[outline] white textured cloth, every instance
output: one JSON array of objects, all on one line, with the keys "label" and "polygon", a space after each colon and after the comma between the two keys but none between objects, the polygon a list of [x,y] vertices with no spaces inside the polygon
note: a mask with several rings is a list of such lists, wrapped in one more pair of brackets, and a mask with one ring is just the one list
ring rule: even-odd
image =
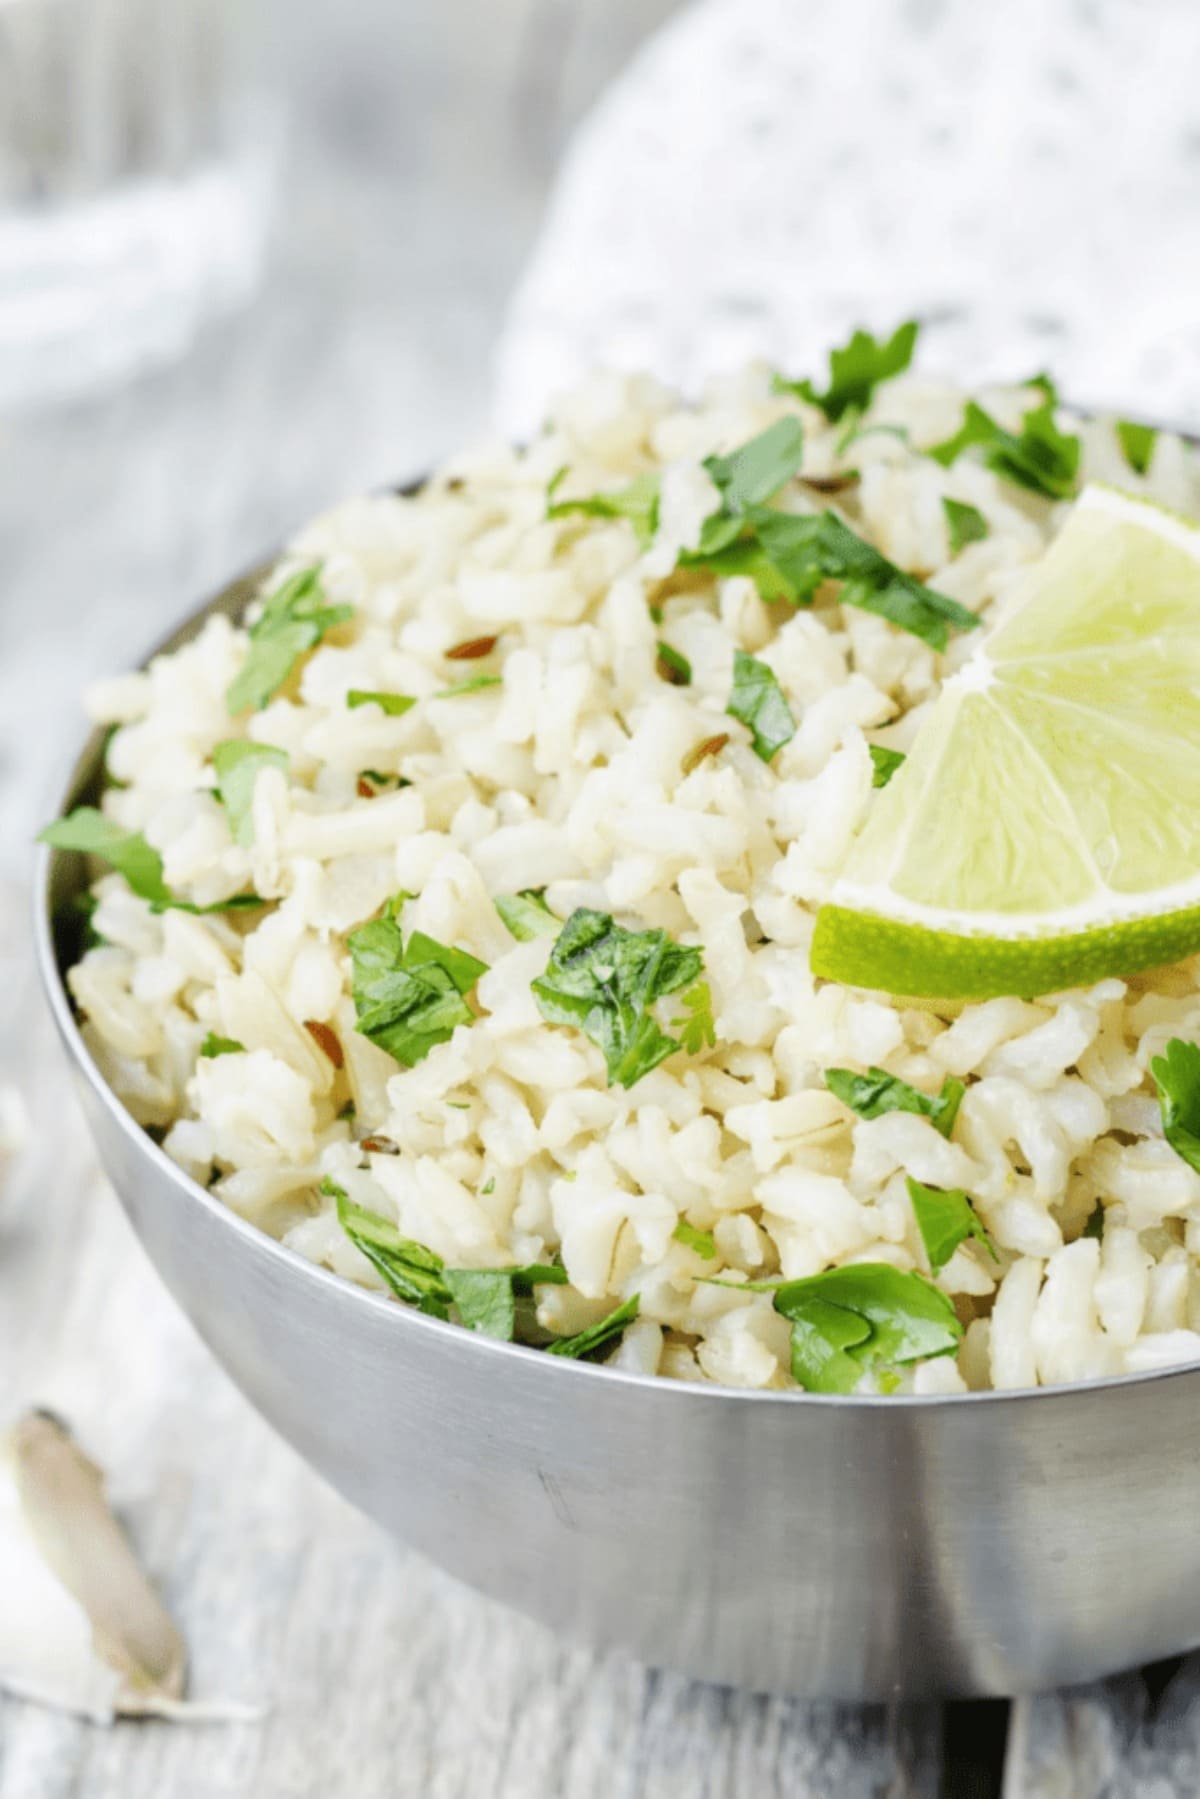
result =
[{"label": "white textured cloth", "polygon": [[1049,365],[1071,398],[1182,423],[1200,423],[1200,108],[1193,75],[1200,62],[1200,10],[1193,1],[1011,0],[999,8],[968,0],[706,0],[682,12],[647,46],[582,127],[563,167],[539,245],[513,301],[498,363],[497,418],[503,430],[524,435],[541,421],[549,396],[596,364],[649,368],[691,388],[708,373],[761,353],[794,372],[809,372],[854,323],[888,326],[913,313],[928,321],[921,361],[970,378],[1012,378]]}]

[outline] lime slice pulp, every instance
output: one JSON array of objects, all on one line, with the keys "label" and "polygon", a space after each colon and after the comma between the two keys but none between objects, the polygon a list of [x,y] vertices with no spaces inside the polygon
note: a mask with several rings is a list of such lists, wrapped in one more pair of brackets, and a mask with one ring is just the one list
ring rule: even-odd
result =
[{"label": "lime slice pulp", "polygon": [[1096,485],[1084,490],[1059,536],[1027,576],[1022,605],[961,672],[948,680],[903,766],[878,795],[828,903],[818,914],[811,959],[817,975],[901,995],[973,998],[1052,991],[1170,961],[1200,949],[1200,526],[1143,500]]}]

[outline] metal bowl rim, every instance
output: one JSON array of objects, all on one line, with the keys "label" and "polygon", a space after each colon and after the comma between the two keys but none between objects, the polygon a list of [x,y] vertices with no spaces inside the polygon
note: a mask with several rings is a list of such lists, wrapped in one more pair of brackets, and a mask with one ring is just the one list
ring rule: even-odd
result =
[{"label": "metal bowl rim", "polygon": [[[946,1394],[838,1395],[786,1390],[744,1389],[707,1382],[682,1381],[552,1356],[527,1346],[502,1342],[428,1316],[346,1279],[298,1254],[236,1213],[176,1164],[130,1115],[107,1084],[83,1042],[56,952],[50,901],[52,871],[59,857],[74,853],[38,846],[33,884],[35,955],[41,981],[57,1026],[75,1064],[137,1154],[143,1156],[191,1202],[207,1210],[257,1254],[266,1255],[294,1275],[375,1309],[392,1330],[450,1333],[456,1341],[490,1357],[517,1358],[546,1370],[547,1378],[614,1381],[658,1395],[676,1394],[681,1403],[728,1402],[866,1410],[874,1408],[924,1410],[1035,1401],[1044,1404],[1113,1389],[1191,1379],[1200,1375],[1200,1362],[1174,1364],[1142,1372],[1042,1387],[979,1390]],[[279,559],[276,555],[260,561],[199,606],[141,657],[138,669],[191,639],[213,612],[231,609],[232,596],[261,579]],[[91,733],[73,762],[59,805],[60,814],[92,771],[107,732],[99,728]],[[420,490],[422,480],[391,490],[404,496]]]}]

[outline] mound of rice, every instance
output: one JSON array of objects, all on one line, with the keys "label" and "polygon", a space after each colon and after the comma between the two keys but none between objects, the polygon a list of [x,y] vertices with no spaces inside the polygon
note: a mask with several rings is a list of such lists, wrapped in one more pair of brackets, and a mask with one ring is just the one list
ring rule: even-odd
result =
[{"label": "mound of rice", "polygon": [[[930,1274],[905,1179],[968,1192],[997,1252],[969,1238],[934,1277],[966,1327],[958,1352],[890,1372],[886,1388],[923,1393],[1030,1386],[1146,1369],[1200,1356],[1200,1178],[1165,1142],[1148,1064],[1173,1035],[1200,1036],[1200,960],[1037,1000],[907,1004],[813,980],[806,957],[815,915],[873,798],[871,744],[907,749],[944,677],[972,654],[984,631],[953,637],[946,655],[822,589],[810,609],[763,602],[750,578],[675,571],[719,497],[701,462],[796,414],[806,427],[804,476],[779,502],[799,512],[830,505],[889,558],[994,622],[1065,512],[964,456],[946,469],[920,451],[957,430],[964,394],[909,375],[879,389],[854,441],[813,406],[773,392],[768,371],[754,367],[689,404],[648,378],[598,378],[566,400],[528,452],[489,446],[450,464],[418,496],[353,499],[304,530],[269,583],[319,561],[329,601],[352,606],[263,710],[231,722],[224,695],[247,655],[247,632],[214,615],[187,647],[90,693],[91,716],[113,726],[104,812],[160,850],[169,887],[201,907],[253,888],[266,906],[232,914],[155,913],[113,872],[95,881],[97,943],[69,974],[89,1049],[114,1092],[184,1170],[265,1231],[350,1280],[384,1291],[382,1278],[341,1228],[325,1177],[457,1269],[561,1261],[569,1284],[537,1288],[537,1324],[555,1336],[585,1329],[635,1293],[641,1305],[610,1360],[635,1372],[749,1388],[790,1388],[789,1327],[767,1295],[737,1284],[869,1261]],[[717,1042],[674,1053],[628,1089],[607,1083],[604,1056],[582,1031],[544,1019],[531,990],[554,939],[513,940],[493,900],[536,887],[560,920],[586,906],[702,950]],[[403,923],[488,964],[471,1002],[476,1018],[407,1069],[356,1028],[347,937],[400,892]],[[967,1084],[951,1140],[913,1113],[860,1118],[826,1088],[825,1069],[877,1066],[930,1093],[950,1074]],[[1200,473],[1186,444],[1160,436],[1146,480],[1129,471],[1111,423],[1071,421],[1083,440],[1083,472],[1200,512]],[[799,726],[768,766],[726,709],[737,648],[772,668]],[[658,532],[646,549],[627,518],[547,515],[547,486],[565,468],[559,496],[615,490],[645,470],[662,470]],[[263,767],[252,789],[252,842],[238,843],[214,788],[213,749],[236,735],[286,750],[289,768]],[[952,554],[943,496],[979,509],[990,531]],[[1015,388],[979,396],[995,417],[1015,428],[1032,396]],[[402,717],[346,701],[355,688],[416,696]],[[660,638],[691,663],[691,685],[672,685],[655,666]],[[443,688],[483,671],[501,679],[443,699]],[[244,1047],[201,1057],[209,1032]],[[658,1007],[669,1031],[679,998]]]}]

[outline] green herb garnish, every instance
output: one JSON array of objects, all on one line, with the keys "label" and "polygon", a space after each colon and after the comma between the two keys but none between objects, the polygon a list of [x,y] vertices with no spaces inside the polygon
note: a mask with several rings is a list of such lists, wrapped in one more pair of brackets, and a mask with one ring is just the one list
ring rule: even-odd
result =
[{"label": "green herb garnish", "polygon": [[387,1218],[353,1203],[342,1188],[327,1177],[321,1184],[321,1191],[335,1198],[339,1222],[349,1238],[373,1264],[396,1295],[431,1315],[447,1321],[452,1304],[465,1327],[504,1341],[513,1341],[516,1317],[515,1298],[530,1296],[537,1285],[567,1283],[566,1270],[560,1266],[536,1264],[497,1270],[447,1269],[442,1257],[417,1242],[404,1238]]},{"label": "green herb garnish", "polygon": [[715,1259],[716,1255],[715,1239],[712,1231],[700,1230],[681,1218],[678,1222],[672,1234],[674,1239],[707,1260]]},{"label": "green herb garnish", "polygon": [[1082,1238],[1099,1240],[1103,1239],[1105,1216],[1105,1209],[1102,1201],[1097,1200],[1095,1205],[1086,1222],[1081,1233]]},{"label": "green herb garnish", "polygon": [[377,705],[388,716],[401,717],[416,705],[416,699],[412,696],[372,690],[349,689],[346,696],[346,704],[349,709],[355,709],[370,704]]},{"label": "green herb garnish", "polygon": [[579,1359],[591,1357],[624,1334],[625,1327],[638,1316],[640,1300],[638,1295],[634,1295],[601,1321],[572,1336],[559,1339],[547,1346],[547,1354]]},{"label": "green herb garnish", "polygon": [[867,331],[856,329],[846,345],[831,352],[829,385],[824,393],[818,393],[810,379],[791,381],[776,375],[773,384],[776,391],[789,393],[806,400],[820,409],[832,423],[852,409],[860,411],[867,407],[877,385],[905,371],[910,366],[920,327],[915,320],[900,325],[888,340],[877,339]]},{"label": "green herb garnish", "polygon": [[343,1188],[326,1176],[319,1191],[335,1199],[339,1224],[348,1237],[377,1270],[394,1293],[423,1312],[448,1321],[451,1295],[443,1276],[444,1262],[440,1256],[416,1242],[402,1236],[395,1225],[381,1215],[352,1202]]},{"label": "green herb garnish", "polygon": [[716,1047],[716,1033],[710,985],[705,981],[698,981],[695,985],[681,995],[681,1003],[686,1010],[672,1021],[673,1028],[679,1032],[682,1047],[690,1055],[697,1055],[706,1047]]},{"label": "green herb garnish", "polygon": [[494,673],[476,675],[442,689],[433,697],[440,699],[459,697],[502,684],[502,676]]},{"label": "green herb garnish", "polygon": [[660,490],[660,475],[656,472],[647,472],[637,476],[624,488],[574,499],[558,500],[554,498],[558,485],[567,471],[561,469],[548,488],[547,518],[556,518],[577,514],[608,519],[627,519],[632,525],[639,543],[645,548],[652,540],[658,528]]},{"label": "green herb garnish", "polygon": [[910,441],[908,428],[897,424],[879,423],[863,426],[858,423],[860,415],[856,412],[850,412],[848,422],[835,443],[835,454],[840,457],[855,443],[873,436],[889,435],[906,444]]},{"label": "green herb garnish", "polygon": [[1114,425],[1122,452],[1129,467],[1136,473],[1144,476],[1148,471],[1159,433],[1154,427],[1145,424],[1127,420],[1117,420]]},{"label": "green herb garnish", "polygon": [[1070,498],[1076,490],[1081,451],[1080,438],[1060,431],[1055,423],[1056,395],[1039,381],[1028,384],[1042,387],[1043,399],[1025,413],[1018,434],[1005,430],[975,401],[968,402],[959,432],[926,452],[944,466],[950,466],[966,449],[980,447],[984,464],[992,471],[1028,489],[1054,499]]},{"label": "green herb garnish", "polygon": [[135,895],[148,902],[155,914],[171,908],[199,916],[261,905],[257,894],[240,895],[202,907],[174,896],[164,881],[162,858],[141,833],[124,831],[95,807],[82,806],[43,829],[38,840],[58,849],[90,855],[105,862],[124,878]]},{"label": "green herb garnish", "polygon": [[502,921],[513,937],[522,942],[530,941],[537,937],[557,935],[562,923],[544,902],[544,889],[525,889],[514,895],[495,896],[494,905]]},{"label": "green herb garnish", "polygon": [[415,930],[404,943],[397,918],[388,913],[350,933],[347,939],[352,958],[352,992],[357,1014],[357,1030],[409,1068],[423,1060],[436,1045],[448,1041],[458,1026],[471,1024],[475,1016],[464,997],[487,970],[487,965],[461,949],[446,946]]},{"label": "green herb garnish", "polygon": [[750,730],[754,752],[765,762],[770,762],[777,751],[795,735],[796,722],[773,670],[766,664],[739,648],[735,650],[732,691],[725,710]]},{"label": "green herb garnish", "polygon": [[[755,506],[732,520],[718,514],[707,522],[696,550],[681,555],[680,566],[702,567],[719,576],[742,574],[753,578],[764,601],[786,600],[797,606],[810,603],[818,588],[828,579],[842,582],[838,601],[877,614],[940,651],[946,648],[949,630],[973,629],[981,622],[975,613],[902,571],[828,509],[816,514],[796,514]],[[713,519],[723,521],[719,532]]]},{"label": "green herb garnish", "polygon": [[690,662],[680,653],[661,640],[657,644],[656,671],[662,679],[673,685],[680,686],[690,685],[692,678],[692,668]]},{"label": "green herb garnish", "polygon": [[309,567],[288,578],[266,599],[260,618],[249,629],[249,643],[243,664],[226,693],[227,710],[235,716],[248,710],[261,710],[290,677],[300,657],[318,644],[327,631],[354,616],[351,605],[328,605],[318,567]]},{"label": "green herb garnish", "polygon": [[503,1341],[513,1341],[515,1333],[517,1297],[530,1297],[535,1286],[546,1284],[566,1284],[566,1270],[558,1265],[532,1264],[528,1266],[498,1270],[444,1270],[444,1279],[464,1327]]},{"label": "green herb garnish", "polygon": [[259,773],[267,766],[274,766],[286,773],[289,763],[287,752],[273,746],[242,739],[230,739],[214,747],[212,759],[217,778],[216,791],[226,810],[233,839],[241,847],[250,847],[254,836],[252,810],[253,795]]},{"label": "green herb garnish", "polygon": [[752,515],[758,542],[795,604],[809,603],[821,583],[834,578],[842,583],[837,600],[881,616],[939,651],[946,649],[949,630],[973,630],[981,622],[975,613],[896,567],[828,509],[818,514],[805,516],[767,511]]},{"label": "green herb garnish", "polygon": [[238,1040],[216,1034],[209,1030],[200,1046],[199,1057],[209,1059],[236,1053],[245,1053],[245,1046]]},{"label": "green herb garnish", "polygon": [[707,458],[705,466],[721,494],[721,507],[704,521],[696,548],[680,553],[678,567],[702,569],[718,578],[741,575],[753,580],[763,600],[807,604],[825,580],[841,580],[840,602],[877,613],[941,651],[946,647],[949,628],[972,629],[980,622],[973,612],[902,571],[856,534],[830,508],[816,514],[795,514],[764,505],[800,467],[804,437],[798,421],[784,419],[727,456]]},{"label": "green herb garnish", "polygon": [[75,895],[69,903],[69,911],[78,916],[82,923],[82,948],[84,952],[93,948],[108,947],[108,942],[95,927],[94,918],[99,902],[97,896],[89,890],[83,890]]},{"label": "green herb garnish", "polygon": [[162,858],[141,833],[125,831],[94,807],[83,806],[49,825],[39,835],[39,840],[56,848],[90,855],[106,862],[125,879],[132,891],[159,912],[177,903],[164,881]]},{"label": "green herb garnish", "polygon": [[1200,1045],[1174,1037],[1166,1044],[1164,1055],[1151,1059],[1150,1070],[1158,1091],[1164,1134],[1168,1143],[1189,1166],[1200,1173]]},{"label": "green herb garnish", "polygon": [[871,1119],[896,1111],[927,1117],[944,1137],[950,1137],[965,1089],[964,1084],[954,1077],[945,1077],[939,1096],[925,1094],[898,1078],[877,1067],[871,1067],[864,1076],[842,1068],[828,1068],[824,1076],[827,1088],[860,1117]]},{"label": "green herb garnish", "polygon": [[696,549],[681,553],[678,566],[702,568],[718,576],[746,575],[754,580],[762,597],[769,600],[793,598],[785,583],[781,581],[758,543],[751,516],[799,471],[803,453],[803,428],[797,419],[783,419],[727,455],[708,457],[703,464],[721,495],[721,506],[704,521]]},{"label": "green herb garnish", "polygon": [[[799,418],[787,417],[778,421],[730,453],[706,457],[703,465],[722,497],[723,514],[730,517],[743,515],[751,508],[769,501],[801,469],[805,433]],[[708,524],[720,515],[712,515]]]},{"label": "green herb garnish", "polygon": [[906,758],[903,753],[881,746],[872,744],[868,746],[873,768],[872,787],[878,789],[886,786]]},{"label": "green herb garnish", "polygon": [[650,1009],[657,1000],[695,982],[704,970],[700,950],[678,945],[662,930],[630,931],[616,924],[610,915],[580,908],[565,922],[555,943],[544,974],[530,984],[540,1011],[548,1021],[577,1027],[604,1052],[609,1083],[629,1088],[681,1046],[678,1041],[661,1030]]},{"label": "green herb garnish", "polygon": [[983,540],[989,535],[990,528],[986,517],[974,506],[943,495],[942,502],[951,554],[956,555],[970,543]]},{"label": "green herb garnish", "polygon": [[810,1392],[849,1393],[855,1389],[867,1369],[889,1370],[908,1363],[955,1352],[963,1332],[950,1299],[923,1277],[882,1263],[858,1263],[834,1269],[807,1279],[784,1283],[773,1288],[775,1309],[791,1322],[791,1360],[793,1377]]},{"label": "green herb garnish", "polygon": [[907,1176],[907,1187],[920,1233],[934,1274],[938,1273],[962,1243],[971,1237],[981,1244],[993,1260],[997,1260],[995,1248],[966,1193],[961,1190],[945,1190],[926,1186]]}]

